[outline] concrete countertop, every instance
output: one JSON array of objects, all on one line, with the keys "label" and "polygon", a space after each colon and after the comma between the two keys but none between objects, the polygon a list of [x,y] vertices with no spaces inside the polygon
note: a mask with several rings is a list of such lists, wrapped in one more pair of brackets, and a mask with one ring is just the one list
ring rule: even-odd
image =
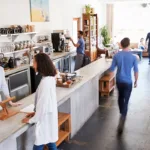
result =
[{"label": "concrete countertop", "polygon": [[[66,89],[67,88],[61,88],[57,87],[57,96],[58,106],[65,102],[70,96],[73,92],[77,90],[87,82],[94,78],[94,77],[101,76],[110,66],[110,62],[107,61],[103,58],[100,59],[84,67],[77,71],[77,74],[84,77],[83,78],[79,83],[78,83],[74,85],[70,88]],[[18,131],[23,128],[28,128],[29,126],[29,125],[21,123],[21,121],[25,116],[25,114],[21,113],[18,114],[4,121],[0,121],[0,143],[9,137],[10,137],[16,133]],[[17,108],[12,108],[19,110],[29,105],[34,103],[34,94],[31,95],[25,98],[20,101],[23,105]]]},{"label": "concrete countertop", "polygon": [[77,53],[75,52],[77,51],[73,50],[69,52],[56,52],[51,54],[50,57],[52,60],[58,59],[63,57],[68,56],[74,53]]}]

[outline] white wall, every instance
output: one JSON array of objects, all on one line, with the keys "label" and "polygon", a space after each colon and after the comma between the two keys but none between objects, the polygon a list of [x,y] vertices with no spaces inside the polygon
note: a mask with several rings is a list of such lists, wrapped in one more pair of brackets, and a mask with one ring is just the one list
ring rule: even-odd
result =
[{"label": "white wall", "polygon": [[14,24],[18,24],[22,25],[27,24],[35,24],[36,26],[36,31],[39,32],[50,32],[53,30],[65,29],[69,29],[71,33],[72,31],[72,19],[76,17],[82,17],[83,8],[85,4],[91,4],[99,15],[99,24],[100,26],[105,25],[106,21],[106,5],[98,0],[50,0],[50,22],[44,23],[38,23],[30,22],[30,7],[29,0],[0,0],[0,27],[8,26]]}]

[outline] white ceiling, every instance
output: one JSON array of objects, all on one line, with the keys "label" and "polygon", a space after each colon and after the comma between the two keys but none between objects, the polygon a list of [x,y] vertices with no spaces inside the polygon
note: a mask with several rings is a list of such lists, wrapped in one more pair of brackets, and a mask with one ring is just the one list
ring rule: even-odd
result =
[{"label": "white ceiling", "polygon": [[100,0],[101,2],[110,3],[118,3],[122,2],[133,3],[150,3],[150,0]]}]

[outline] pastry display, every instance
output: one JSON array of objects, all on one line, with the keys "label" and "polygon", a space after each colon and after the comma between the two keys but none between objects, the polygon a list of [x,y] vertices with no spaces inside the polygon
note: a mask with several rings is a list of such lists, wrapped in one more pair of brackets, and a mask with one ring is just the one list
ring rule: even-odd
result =
[{"label": "pastry display", "polygon": [[81,81],[82,77],[81,76],[77,76],[76,73],[72,74],[68,73],[67,74],[63,73],[59,73],[59,77],[58,75],[56,79],[57,79],[57,84],[56,82],[57,87],[59,87],[70,88],[73,84],[78,82]]}]

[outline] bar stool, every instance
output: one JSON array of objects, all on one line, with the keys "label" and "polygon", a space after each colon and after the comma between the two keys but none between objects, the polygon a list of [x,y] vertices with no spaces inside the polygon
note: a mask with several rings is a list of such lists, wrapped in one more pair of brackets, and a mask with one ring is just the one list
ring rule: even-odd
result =
[{"label": "bar stool", "polygon": [[111,91],[113,91],[115,87],[115,75],[106,75],[102,77],[99,82],[99,89],[102,97],[105,96],[109,96]]}]

